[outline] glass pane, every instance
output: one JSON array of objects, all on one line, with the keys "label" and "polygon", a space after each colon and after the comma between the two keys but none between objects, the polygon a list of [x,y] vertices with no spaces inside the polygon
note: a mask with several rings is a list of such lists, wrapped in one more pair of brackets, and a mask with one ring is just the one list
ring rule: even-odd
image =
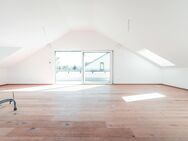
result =
[{"label": "glass pane", "polygon": [[56,82],[60,82],[73,83],[81,83],[82,81],[82,53],[80,52],[56,52]]},{"label": "glass pane", "polygon": [[89,53],[84,53],[84,64],[85,68],[84,77],[86,83],[109,83],[110,81],[110,70],[111,66],[110,61],[110,53],[108,52],[101,52],[91,53],[87,52]]}]

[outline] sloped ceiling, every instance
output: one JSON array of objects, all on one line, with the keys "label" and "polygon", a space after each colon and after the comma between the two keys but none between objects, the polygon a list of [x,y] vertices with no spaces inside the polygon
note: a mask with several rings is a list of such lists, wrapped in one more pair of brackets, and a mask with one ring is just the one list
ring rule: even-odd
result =
[{"label": "sloped ceiling", "polygon": [[[26,56],[34,50],[43,46],[72,30],[84,30],[89,29],[98,31],[123,45],[131,50],[136,52],[144,48],[148,49],[174,63],[178,67],[188,67],[187,57],[188,47],[188,39],[187,41],[188,33],[188,0],[0,0],[0,52],[2,52],[1,47],[9,46],[18,48],[18,47],[23,49],[14,54],[12,58],[9,56],[8,62],[14,62],[18,58],[22,58],[22,56]],[[24,53],[25,50],[28,53]]]}]

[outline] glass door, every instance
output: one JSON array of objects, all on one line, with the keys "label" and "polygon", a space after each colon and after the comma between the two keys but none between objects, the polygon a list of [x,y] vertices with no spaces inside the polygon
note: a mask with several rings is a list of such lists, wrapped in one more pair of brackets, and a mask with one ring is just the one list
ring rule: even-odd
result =
[{"label": "glass door", "polygon": [[56,51],[55,54],[56,58],[55,65],[56,74],[55,72],[56,83],[71,84],[111,84],[112,82],[112,56],[112,52],[108,51],[107,52],[99,51],[92,52],[74,51]]},{"label": "glass door", "polygon": [[56,83],[77,84],[81,84],[83,80],[82,69],[82,52],[76,51],[70,51],[72,52],[66,51],[57,51],[55,52],[56,60]]},{"label": "glass door", "polygon": [[111,65],[111,52],[84,52],[84,83],[89,84],[89,83],[94,84],[110,84],[111,82],[111,74],[112,76],[111,70],[112,72]]}]

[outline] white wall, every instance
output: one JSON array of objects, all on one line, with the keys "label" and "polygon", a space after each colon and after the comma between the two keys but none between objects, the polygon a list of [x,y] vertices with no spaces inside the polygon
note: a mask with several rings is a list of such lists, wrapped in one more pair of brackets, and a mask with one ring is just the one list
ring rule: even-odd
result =
[{"label": "white wall", "polygon": [[0,47],[0,58],[1,60],[10,55],[13,53],[14,53],[20,49],[19,47]]},{"label": "white wall", "polygon": [[172,68],[170,69],[163,69],[162,72],[162,78],[163,84],[165,84],[177,87],[188,89],[188,68]]},{"label": "white wall", "polygon": [[53,64],[50,63],[51,55],[50,49],[47,47],[45,47],[45,48],[38,51],[38,52],[31,56],[19,63],[11,67],[7,68],[8,80],[9,84],[49,84],[53,83]]},{"label": "white wall", "polygon": [[7,76],[6,69],[2,68],[0,68],[0,85],[3,85],[7,83]]},{"label": "white wall", "polygon": [[153,64],[152,64],[148,61],[125,49],[121,48],[122,49],[118,48],[120,49],[116,49],[114,55],[114,81],[115,83],[119,83],[138,84],[144,84],[161,83],[161,70]]},{"label": "white wall", "polygon": [[61,38],[57,40],[26,59],[23,61],[13,66],[9,67],[7,71],[8,75],[8,82],[12,84],[13,83],[19,84],[17,83],[29,84],[33,83],[37,84],[49,84],[54,83],[55,79],[54,66],[54,62],[55,58],[54,53],[55,50],[65,50],[69,51],[76,50],[113,50],[113,63],[114,67],[113,74],[113,82],[118,84],[121,83],[138,84],[138,83],[142,84],[147,83],[161,83],[161,72],[160,68],[140,57],[131,52],[124,47],[108,38],[96,32],[92,31],[75,31],[67,34]]}]

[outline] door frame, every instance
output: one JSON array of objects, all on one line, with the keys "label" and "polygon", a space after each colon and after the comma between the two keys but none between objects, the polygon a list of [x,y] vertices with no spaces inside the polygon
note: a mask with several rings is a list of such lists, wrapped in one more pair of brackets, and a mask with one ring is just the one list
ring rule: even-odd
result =
[{"label": "door frame", "polygon": [[[55,50],[54,53],[54,67],[55,71],[54,72],[55,78],[55,82],[57,85],[56,70],[56,53],[59,52],[81,52],[82,54],[82,59],[81,57],[82,63],[82,69],[81,71],[82,75],[82,79],[80,83],[77,84],[81,84],[85,85],[83,84],[89,85],[89,84],[93,85],[97,84],[96,85],[100,84],[102,85],[113,84],[113,50]],[[101,82],[95,83],[97,82],[86,83],[85,80],[85,67],[84,63],[85,63],[84,57],[84,53],[110,53],[110,78],[109,82],[105,83],[99,83]]]}]

